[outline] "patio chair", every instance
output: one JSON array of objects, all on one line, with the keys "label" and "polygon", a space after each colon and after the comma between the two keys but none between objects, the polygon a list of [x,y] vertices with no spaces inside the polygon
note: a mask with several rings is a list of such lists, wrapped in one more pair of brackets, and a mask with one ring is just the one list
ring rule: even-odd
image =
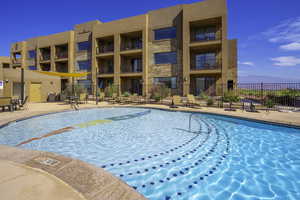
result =
[{"label": "patio chair", "polygon": [[176,95],[175,94],[172,98],[172,102],[171,106],[177,107],[178,106],[182,106],[183,104],[182,105],[182,100],[180,96]]},{"label": "patio chair", "polygon": [[27,95],[24,100],[24,101],[21,102],[19,106],[20,108],[27,109],[27,105],[28,97]]},{"label": "patio chair", "polygon": [[200,103],[197,102],[194,96],[195,95],[188,94],[187,97],[187,106],[193,107],[196,106],[200,106]]},{"label": "patio chair", "polygon": [[2,109],[2,111],[5,111],[5,109],[7,106],[9,110],[12,111],[13,111],[13,109],[12,98],[10,97],[0,97],[0,106]]},{"label": "patio chair", "polygon": [[244,107],[245,111],[250,112],[258,112],[256,109],[255,105],[251,102],[250,104],[246,106],[244,104]]}]

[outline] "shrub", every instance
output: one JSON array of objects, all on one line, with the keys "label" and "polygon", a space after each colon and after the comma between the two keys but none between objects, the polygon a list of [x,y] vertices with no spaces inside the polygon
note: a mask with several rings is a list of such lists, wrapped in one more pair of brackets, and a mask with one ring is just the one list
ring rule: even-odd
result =
[{"label": "shrub", "polygon": [[223,98],[221,99],[225,102],[229,102],[230,108],[231,110],[232,103],[240,101],[240,97],[237,95],[235,95],[233,91],[227,91],[229,92],[225,92]]},{"label": "shrub", "polygon": [[208,98],[207,101],[207,106],[211,106],[214,105],[214,101],[213,98]]},{"label": "shrub", "polygon": [[118,89],[115,85],[111,84],[109,86],[105,88],[104,93],[105,91],[105,96],[110,97],[112,97],[114,93],[117,93]]},{"label": "shrub", "polygon": [[128,92],[124,92],[123,95],[125,97],[129,97],[130,95],[130,93]]},{"label": "shrub", "polygon": [[199,99],[208,100],[209,99],[208,94],[207,96],[205,92],[201,92],[199,96],[201,98]]},{"label": "shrub", "polygon": [[268,99],[265,101],[265,105],[268,109],[269,112],[269,109],[273,108],[275,106],[275,102],[271,99]]},{"label": "shrub", "polygon": [[154,100],[158,101],[169,96],[170,96],[170,89],[165,86],[165,84],[155,84],[152,88],[150,94],[151,92],[151,98],[156,99]]}]

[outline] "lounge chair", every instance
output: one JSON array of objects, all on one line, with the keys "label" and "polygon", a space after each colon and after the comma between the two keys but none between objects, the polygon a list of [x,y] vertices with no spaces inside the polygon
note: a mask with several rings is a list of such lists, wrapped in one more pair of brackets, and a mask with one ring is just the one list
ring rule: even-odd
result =
[{"label": "lounge chair", "polygon": [[258,112],[256,109],[255,105],[251,102],[250,105],[246,106],[244,104],[244,107],[245,111],[250,112]]},{"label": "lounge chair", "polygon": [[12,111],[13,111],[13,109],[12,98],[10,97],[0,97],[0,107],[2,107],[2,111],[5,111],[5,109],[7,106],[9,110]]},{"label": "lounge chair", "polygon": [[188,94],[187,97],[187,106],[193,107],[196,106],[200,106],[200,103],[197,102],[194,96],[195,95]]}]

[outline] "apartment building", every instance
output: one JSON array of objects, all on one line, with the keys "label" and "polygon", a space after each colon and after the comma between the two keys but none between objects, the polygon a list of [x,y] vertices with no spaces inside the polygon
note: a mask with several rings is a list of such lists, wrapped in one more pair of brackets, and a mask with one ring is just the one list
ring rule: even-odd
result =
[{"label": "apartment building", "polygon": [[[61,72],[91,72],[88,76],[79,78],[75,80],[86,87],[91,93],[95,92],[95,88],[105,88],[111,83],[117,87],[119,94],[126,92],[135,93],[142,95],[149,95],[153,86],[158,83],[163,83],[170,88],[172,94],[185,95],[191,93],[195,95],[205,92],[211,95],[219,95],[226,90],[235,86],[237,79],[237,41],[227,39],[227,13],[226,0],[208,0],[195,3],[178,5],[171,7],[150,11],[146,14],[118,20],[104,23],[98,20],[76,25],[73,30],[46,36],[33,38],[12,44],[11,49],[11,68],[18,68],[22,67],[29,70],[35,70]],[[72,82],[69,77],[61,77],[61,90],[65,89],[67,84]]]}]

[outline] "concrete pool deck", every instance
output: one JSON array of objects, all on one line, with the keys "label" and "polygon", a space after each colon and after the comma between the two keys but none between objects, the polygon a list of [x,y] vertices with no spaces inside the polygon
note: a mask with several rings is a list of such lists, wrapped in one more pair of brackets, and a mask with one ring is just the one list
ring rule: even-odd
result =
[{"label": "concrete pool deck", "polygon": [[[98,200],[132,200],[147,199],[132,188],[114,176],[100,168],[95,167],[84,162],[59,155],[53,153],[29,150],[0,145],[0,195],[5,194],[4,199],[48,199],[43,197],[43,195],[47,196],[51,199]],[[127,105],[111,104],[104,102],[99,103],[97,107],[94,102],[89,104],[81,104],[79,109],[98,108],[117,106],[154,108],[170,110],[208,113],[224,115],[268,122],[284,124],[290,126],[296,126],[300,127],[300,112],[287,113],[270,111],[271,112],[261,111],[258,113],[251,113],[239,110],[227,112],[220,108],[194,108],[180,107],[175,109],[171,109],[165,105],[147,104],[143,105],[131,104]],[[66,105],[61,103],[29,103],[27,109],[13,112],[0,112],[0,126],[21,119],[44,114],[71,110],[70,105]]]}]

